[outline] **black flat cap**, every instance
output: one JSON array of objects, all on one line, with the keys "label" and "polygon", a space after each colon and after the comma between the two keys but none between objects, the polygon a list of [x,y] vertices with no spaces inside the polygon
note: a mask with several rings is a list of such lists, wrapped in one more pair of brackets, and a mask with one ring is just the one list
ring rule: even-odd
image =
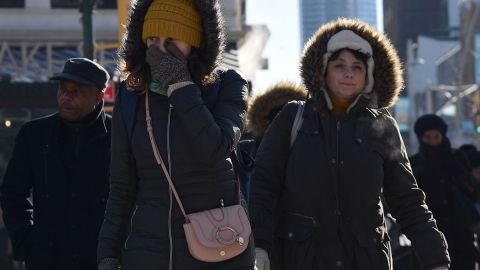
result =
[{"label": "black flat cap", "polygon": [[97,63],[86,58],[69,58],[66,62],[61,73],[57,74],[50,79],[53,80],[69,80],[78,83],[88,85],[96,86],[99,90],[104,91],[107,86],[108,81],[110,77],[107,71],[102,66]]}]

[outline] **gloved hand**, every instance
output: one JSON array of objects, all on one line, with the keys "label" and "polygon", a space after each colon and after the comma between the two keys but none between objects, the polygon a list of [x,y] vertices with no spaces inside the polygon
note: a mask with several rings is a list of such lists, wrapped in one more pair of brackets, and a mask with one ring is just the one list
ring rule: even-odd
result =
[{"label": "gloved hand", "polygon": [[100,262],[98,266],[98,270],[116,270],[121,269],[121,265],[119,260],[115,258],[103,258]]},{"label": "gloved hand", "polygon": [[270,261],[268,255],[268,254],[264,249],[260,248],[255,248],[255,255],[256,253],[255,260],[255,270],[270,270]]},{"label": "gloved hand", "polygon": [[[172,55],[172,54],[163,53],[158,47],[153,45],[148,47],[146,51],[146,61],[150,66],[152,77],[162,85],[163,87],[168,88],[170,85],[181,82],[192,81],[191,76],[188,70],[187,65],[187,60],[180,54],[176,53]],[[168,50],[175,50],[173,49],[179,50],[173,43],[166,44]],[[179,58],[174,57],[175,54]]]}]

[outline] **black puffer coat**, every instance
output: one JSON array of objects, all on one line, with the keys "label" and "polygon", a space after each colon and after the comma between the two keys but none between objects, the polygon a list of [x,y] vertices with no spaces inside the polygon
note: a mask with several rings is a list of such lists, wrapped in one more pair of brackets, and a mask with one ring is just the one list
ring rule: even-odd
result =
[{"label": "black puffer coat", "polygon": [[[171,176],[187,213],[191,213],[219,207],[221,199],[227,205],[238,203],[235,174],[229,156],[239,140],[244,126],[248,88],[246,80],[235,71],[227,71],[221,75],[212,76],[216,71],[223,47],[224,37],[222,30],[219,0],[194,0],[194,4],[202,20],[202,37],[200,48],[193,50],[188,59],[189,70],[195,83],[175,90],[169,97],[149,92],[150,110],[156,142],[163,159],[171,171]],[[130,140],[122,114],[126,111],[132,111],[130,107],[124,108],[120,99],[116,100],[113,119],[112,157],[110,191],[105,218],[100,235],[98,250],[98,260],[111,257],[120,259],[123,270],[169,269],[170,262],[174,270],[201,269],[252,269],[254,262],[253,239],[245,252],[235,258],[217,263],[207,263],[196,260],[189,253],[183,229],[184,218],[177,203],[169,191],[169,185],[160,166],[156,164],[146,126],[145,115],[145,95],[140,95],[134,115],[135,123]],[[126,37],[120,56],[125,60],[145,57],[145,46],[141,40],[143,19],[152,0],[140,0],[132,3]],[[207,109],[207,99],[214,88],[218,93],[213,107]],[[195,78],[202,77],[216,78],[214,83],[204,84]],[[145,65],[145,61],[138,60],[137,65]]]},{"label": "black puffer coat", "polygon": [[[306,103],[304,120],[294,144],[290,150],[290,134],[298,103],[289,103],[277,116],[268,129],[257,153],[256,166],[253,176],[250,206],[255,240],[257,245],[268,250],[275,269],[303,270],[324,269],[373,269],[384,270],[393,269],[389,241],[384,220],[384,212],[380,197],[382,190],[392,212],[415,247],[426,269],[449,264],[446,243],[425,203],[424,194],[417,186],[395,121],[384,108],[393,105],[402,85],[400,66],[396,53],[388,41],[363,24],[350,20],[343,19],[322,27],[306,46],[302,60],[302,77],[312,97]],[[354,106],[339,119],[335,118],[325,94],[322,59],[329,37],[343,29],[350,29],[371,43],[375,64],[373,93],[362,93]]]},{"label": "black puffer coat", "polygon": [[[110,157],[110,133],[111,117],[103,113],[103,106],[98,106],[99,109],[87,118],[94,119],[84,124],[68,124],[63,121],[58,113],[26,123],[19,132],[16,139],[15,147],[2,183],[0,199],[4,220],[13,244],[15,259],[26,261],[26,269],[51,270],[93,270],[97,269],[95,248],[96,250],[98,235],[102,223],[108,192],[108,180]],[[33,206],[29,199],[31,190],[33,194]]]},{"label": "black puffer coat", "polygon": [[[113,121],[111,178],[110,183],[110,191],[104,224],[101,230],[98,251],[99,259],[107,257],[121,258],[123,269],[168,269],[170,247],[169,240],[169,216],[171,216],[171,234],[173,241],[173,269],[251,269],[253,262],[252,249],[248,250],[238,257],[221,263],[205,263],[196,260],[189,254],[182,225],[185,221],[175,199],[169,195],[169,186],[161,168],[156,163],[146,128],[144,96],[141,95],[135,115],[135,125],[130,142],[122,113],[121,101],[117,100],[115,107]],[[245,80],[236,72],[230,71],[223,75],[217,102],[212,112],[204,105],[201,93],[208,90],[192,85],[176,90],[169,98],[149,92],[150,108],[157,145],[164,160],[168,165],[167,138],[167,130],[170,131],[170,155],[172,179],[188,213],[219,207],[222,198],[227,206],[237,203],[235,177],[231,163],[227,158],[240,137],[245,113],[247,88]],[[171,112],[170,124],[168,128],[169,103],[173,106]]]}]

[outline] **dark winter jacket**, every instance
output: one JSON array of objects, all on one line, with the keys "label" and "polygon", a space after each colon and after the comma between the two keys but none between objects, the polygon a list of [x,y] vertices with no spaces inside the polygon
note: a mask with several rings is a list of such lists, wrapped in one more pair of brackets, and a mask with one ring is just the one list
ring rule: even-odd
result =
[{"label": "dark winter jacket", "polygon": [[477,254],[473,245],[474,239],[474,235],[467,227],[463,220],[457,215],[454,188],[458,192],[462,192],[467,196],[475,197],[469,193],[468,183],[468,173],[464,166],[459,161],[450,147],[449,139],[444,137],[442,143],[437,146],[431,146],[421,143],[420,151],[411,158],[412,169],[419,186],[426,193],[426,201],[434,216],[437,222],[438,227],[444,234],[447,241],[452,261],[451,269],[471,270],[475,269],[475,261]]},{"label": "dark winter jacket", "polygon": [[[220,263],[208,263],[197,261],[189,254],[182,225],[185,221],[176,201],[169,193],[169,186],[161,168],[156,163],[147,131],[145,119],[145,98],[141,95],[135,114],[135,125],[131,140],[128,137],[122,113],[121,101],[117,100],[114,110],[110,190],[105,220],[100,236],[98,251],[99,259],[109,257],[121,258],[123,269],[168,269],[170,247],[169,240],[169,216],[171,216],[171,236],[173,240],[173,269],[250,269],[253,263],[252,250],[248,250],[236,258]],[[222,199],[227,206],[238,203],[234,171],[228,156],[240,138],[246,106],[247,83],[237,72],[230,71],[223,75],[217,102],[212,112],[203,104],[202,91],[209,91],[194,85],[187,86],[175,91],[169,98],[150,92],[149,97],[154,131],[159,150],[166,164],[170,164],[171,176],[187,213],[191,213],[219,207]],[[167,135],[169,131],[170,152],[167,151]],[[169,113],[169,104],[173,105]],[[170,125],[167,124],[170,115]]]},{"label": "dark winter jacket", "polygon": [[[222,30],[219,0],[194,0],[194,4],[202,21],[202,37],[200,48],[194,48],[188,58],[188,67],[194,83],[175,90],[169,97],[149,92],[150,110],[154,134],[159,151],[170,173],[173,182],[187,213],[191,213],[220,207],[222,199],[226,206],[238,203],[237,182],[229,156],[239,140],[244,126],[248,88],[246,80],[235,71],[226,71],[221,76],[217,68],[223,47],[224,36]],[[207,263],[194,259],[189,253],[183,228],[185,220],[176,201],[170,192],[168,183],[162,170],[155,160],[145,122],[145,95],[139,95],[136,111],[129,107],[122,107],[122,101],[117,98],[114,110],[110,191],[105,218],[100,234],[98,250],[98,260],[111,257],[120,259],[123,270],[169,269],[170,264],[174,270],[193,269],[252,269],[254,264],[253,239],[245,252],[235,258],[217,263]],[[152,0],[141,0],[132,3],[126,39],[121,52],[122,59],[145,58],[145,46],[141,40],[143,20]],[[135,119],[132,135],[129,139],[123,115],[126,111],[131,111]],[[205,106],[212,101],[207,100],[214,88],[217,93],[213,107]],[[196,79],[200,75],[215,78],[214,82],[203,82]],[[139,70],[149,70],[148,66]],[[136,63],[142,66],[142,61]]]},{"label": "dark winter jacket", "polygon": [[[312,98],[307,101],[303,116],[304,120],[292,149],[290,149],[290,134],[297,107],[297,102],[290,103],[279,113],[268,129],[257,152],[256,165],[253,176],[250,209],[255,239],[258,246],[268,250],[274,269],[302,270],[319,269],[373,269],[384,270],[393,269],[389,241],[384,220],[384,211],[380,197],[383,192],[390,209],[413,244],[426,269],[449,264],[449,259],[445,241],[425,203],[424,195],[415,182],[403,143],[395,121],[384,108],[393,105],[402,85],[400,65],[394,49],[388,41],[374,32],[371,28],[352,20],[339,20],[320,29],[306,46],[301,61],[301,68],[303,80]],[[328,39],[342,29],[350,29],[371,43],[375,64],[373,93],[361,93],[353,106],[337,120],[324,89],[322,56],[325,52]]]},{"label": "dark winter jacket", "polygon": [[[4,220],[12,241],[16,260],[26,260],[27,269],[62,270],[66,269],[93,270],[97,269],[95,249],[96,250],[98,235],[102,223],[108,192],[108,178],[110,158],[110,132],[111,118],[102,111],[96,111],[93,116],[96,120],[87,124],[66,124],[60,117],[58,113],[26,123],[18,133],[13,152],[4,177],[0,197]],[[29,198],[32,190],[33,203]]]}]

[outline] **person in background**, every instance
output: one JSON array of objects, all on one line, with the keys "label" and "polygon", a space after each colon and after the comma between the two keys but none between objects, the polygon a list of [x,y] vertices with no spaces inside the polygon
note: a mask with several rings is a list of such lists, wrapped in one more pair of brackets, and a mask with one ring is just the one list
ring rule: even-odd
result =
[{"label": "person in background", "polygon": [[412,156],[410,160],[414,174],[419,186],[425,193],[426,197],[426,201],[436,220],[438,227],[444,234],[448,243],[449,252],[451,257],[451,270],[474,270],[477,252],[474,246],[474,235],[461,220],[457,219],[457,213],[455,209],[456,199],[453,193],[453,188],[457,189],[473,199],[474,201],[475,197],[474,189],[470,184],[470,180],[468,176],[467,165],[451,147],[450,142],[447,136],[447,126],[443,119],[436,115],[432,114],[427,114],[418,118],[414,126],[414,130],[420,144],[418,153]]},{"label": "person in background", "polygon": [[471,144],[463,144],[457,149],[463,151],[468,157],[470,160],[470,155],[474,154],[479,151],[478,150],[475,145]]},{"label": "person in background", "polygon": [[108,194],[108,184],[110,149],[110,127],[111,117],[105,114],[103,99],[109,76],[106,70],[97,63],[85,58],[71,58],[66,61],[62,72],[50,79],[59,81],[57,90],[58,112],[54,114],[28,122],[22,126],[16,138],[14,149],[8,164],[0,190],[0,199],[4,221],[13,245],[15,259],[25,261],[26,269],[45,270],[92,270],[97,269],[95,252]]},{"label": "person in background", "polygon": [[250,136],[239,141],[237,148],[237,154],[239,157],[239,161],[242,167],[240,174],[242,181],[242,191],[248,203],[249,199],[251,182],[251,175],[254,168],[256,152],[263,136],[268,127],[274,118],[284,105],[291,101],[298,100],[305,100],[307,95],[306,91],[303,87],[291,82],[281,82],[273,85],[265,91],[250,97],[248,104],[246,123],[246,131]]},{"label": "person in background", "polygon": [[301,60],[301,75],[309,95],[303,113],[303,123],[291,148],[290,144],[292,125],[299,105],[295,102],[289,103],[279,112],[264,135],[256,156],[256,163],[252,178],[250,209],[257,254],[256,265],[259,270],[269,269],[270,262],[274,270],[358,269],[392,270],[392,258],[381,198],[383,194],[393,216],[397,219],[404,233],[411,241],[421,261],[423,269],[447,269],[450,262],[446,242],[425,202],[425,196],[416,184],[396,122],[386,109],[393,106],[403,85],[400,61],[389,39],[362,21],[341,18],[321,26],[305,46]]},{"label": "person in background", "polygon": [[281,82],[273,85],[265,91],[255,95],[250,98],[247,113],[247,118],[246,127],[248,132],[251,132],[255,140],[255,146],[252,150],[252,156],[254,157],[257,149],[267,129],[280,110],[288,103],[292,101],[305,101],[307,98],[307,90],[303,87],[291,82]]},{"label": "person in background", "polygon": [[[480,153],[476,147],[472,144],[463,144],[465,145],[461,145],[458,149],[459,150],[464,154],[467,160],[468,166],[467,166],[471,174],[472,178],[472,180],[478,191],[479,189],[480,191]],[[477,196],[478,199],[480,199],[480,196]]]},{"label": "person in background", "polygon": [[[126,87],[122,89],[114,107],[110,190],[105,217],[99,238],[98,259],[100,270],[114,269],[133,270],[168,269],[251,270],[254,266],[253,240],[242,254],[228,260],[217,262],[205,262],[195,259],[189,252],[183,226],[185,219],[177,202],[173,196],[165,174],[155,159],[145,119],[147,104],[151,115],[154,138],[187,214],[238,203],[238,192],[235,173],[229,156],[238,143],[243,129],[247,103],[248,83],[240,74],[233,70],[219,70],[219,60],[225,44],[219,0],[139,0],[131,3],[127,30],[120,52],[120,57],[125,64],[123,70],[126,77]],[[136,96],[137,103],[126,103],[122,98]],[[129,117],[136,119],[135,125],[126,125]]]},{"label": "person in background", "polygon": [[[474,181],[475,185],[477,188],[477,190],[480,190],[480,152],[476,151],[478,152],[472,154],[469,159],[469,164],[470,164],[472,180]],[[476,197],[480,200],[480,196]]]}]

